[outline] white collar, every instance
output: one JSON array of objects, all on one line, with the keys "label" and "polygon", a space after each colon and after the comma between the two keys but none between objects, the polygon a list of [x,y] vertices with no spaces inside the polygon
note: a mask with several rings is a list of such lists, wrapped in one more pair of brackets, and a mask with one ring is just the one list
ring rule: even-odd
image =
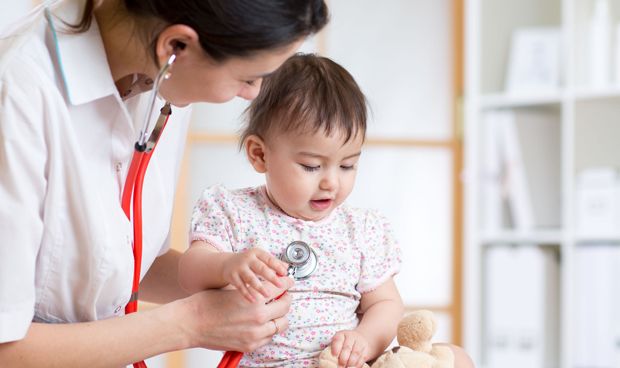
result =
[{"label": "white collar", "polygon": [[64,25],[63,21],[69,24],[77,24],[82,14],[84,1],[70,1],[56,2],[46,9],[46,16],[54,42],[56,56],[66,90],[69,102],[74,105],[84,104],[117,93],[113,78],[108,64],[103,42],[100,35],[98,25],[94,16],[90,27],[85,33],[69,33]]}]

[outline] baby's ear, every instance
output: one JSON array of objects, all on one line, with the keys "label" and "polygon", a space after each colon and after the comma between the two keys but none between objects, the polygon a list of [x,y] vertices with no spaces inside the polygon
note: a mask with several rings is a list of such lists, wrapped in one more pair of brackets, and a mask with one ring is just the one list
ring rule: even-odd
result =
[{"label": "baby's ear", "polygon": [[244,145],[246,152],[246,154],[251,164],[258,173],[264,173],[268,170],[266,169],[265,152],[265,144],[263,140],[259,137],[255,135],[249,135],[245,140]]}]

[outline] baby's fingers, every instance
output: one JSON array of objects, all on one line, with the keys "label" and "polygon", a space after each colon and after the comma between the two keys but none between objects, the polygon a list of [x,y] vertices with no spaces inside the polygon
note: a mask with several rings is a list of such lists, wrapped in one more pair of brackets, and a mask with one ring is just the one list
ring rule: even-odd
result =
[{"label": "baby's fingers", "polygon": [[359,340],[356,340],[352,348],[348,361],[345,366],[348,367],[360,367],[363,365],[365,357],[366,344]]},{"label": "baby's fingers", "polygon": [[250,285],[245,282],[240,275],[237,274],[232,276],[232,280],[231,284],[241,293],[243,297],[252,303],[256,301],[256,300],[250,291]]},{"label": "baby's fingers", "polygon": [[338,358],[342,349],[345,340],[344,335],[340,334],[336,334],[333,338],[331,344],[331,352],[334,357]]},{"label": "baby's fingers", "polygon": [[253,267],[249,267],[241,272],[241,277],[245,284],[245,287],[249,289],[253,289],[257,294],[265,297],[269,296],[267,291],[259,278],[252,268]]},{"label": "baby's fingers", "polygon": [[[268,268],[263,262],[258,262],[250,266],[251,270],[255,275],[259,275],[266,281],[270,282],[275,286],[279,288],[284,287],[281,281],[274,271]],[[260,289],[257,286],[257,288],[265,297],[269,296],[261,282]]]},{"label": "baby's fingers", "polygon": [[[255,274],[261,276],[265,280],[270,282],[274,285],[279,288],[283,287],[280,277],[277,270],[269,266],[269,264],[264,262],[263,259],[259,259],[258,262],[252,263],[250,267]],[[275,260],[279,263],[281,261]]]},{"label": "baby's fingers", "polygon": [[338,356],[338,366],[341,367],[349,367],[350,365],[348,364],[352,351],[354,342],[352,339],[348,338],[345,336],[340,353]]},{"label": "baby's fingers", "polygon": [[[256,249],[258,250],[256,254],[257,258],[263,262],[266,266],[266,267],[274,272],[279,276],[286,276],[288,272],[288,264],[280,260],[271,254],[261,249]],[[277,280],[276,275],[272,279]],[[273,283],[275,281],[269,280]],[[280,285],[276,285],[280,287]]]}]

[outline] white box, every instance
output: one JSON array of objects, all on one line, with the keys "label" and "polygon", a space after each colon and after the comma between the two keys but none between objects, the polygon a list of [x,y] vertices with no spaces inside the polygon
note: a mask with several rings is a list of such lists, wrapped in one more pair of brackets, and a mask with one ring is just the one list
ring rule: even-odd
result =
[{"label": "white box", "polygon": [[589,368],[593,367],[610,368],[618,367],[614,362],[616,358],[617,304],[617,269],[620,256],[620,249],[614,244],[600,244],[596,245],[581,245],[576,248],[575,257],[575,319],[574,368]]},{"label": "white box", "polygon": [[616,171],[612,168],[597,168],[586,170],[579,175],[577,186],[577,199],[576,214],[577,234],[581,237],[591,238],[612,237],[620,235],[620,185]]},{"label": "white box", "polygon": [[557,311],[559,300],[559,264],[556,251],[551,248],[532,246],[497,246],[486,249],[485,260],[485,277],[484,286],[487,297],[484,302],[485,356],[486,366],[508,368],[545,368],[558,366],[559,321]]}]

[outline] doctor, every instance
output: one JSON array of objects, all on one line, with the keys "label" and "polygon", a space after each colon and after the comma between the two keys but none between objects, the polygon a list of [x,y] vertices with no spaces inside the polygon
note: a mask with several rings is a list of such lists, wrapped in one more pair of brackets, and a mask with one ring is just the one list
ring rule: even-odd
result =
[{"label": "doctor", "polygon": [[[190,114],[186,106],[196,101],[225,102],[235,97],[253,99],[259,91],[262,77],[276,70],[298,48],[305,37],[321,29],[327,21],[327,10],[323,0],[102,0],[65,0],[36,10],[0,38],[0,365],[4,367],[118,367],[169,351],[197,347],[227,350],[249,351],[269,341],[275,332],[273,320],[283,330],[290,301],[286,296],[270,304],[250,304],[235,291],[207,291],[187,297],[176,283],[179,253],[169,249],[169,231],[175,186]],[[136,139],[148,107],[149,92],[159,69],[174,53],[177,59],[170,69],[171,77],[161,85],[160,96],[172,103],[173,112],[148,167],[143,193],[144,233],[140,299],[162,305],[151,310],[125,315],[123,310],[130,298],[133,272],[132,228],[119,203]],[[271,297],[283,291],[268,283]]]}]

